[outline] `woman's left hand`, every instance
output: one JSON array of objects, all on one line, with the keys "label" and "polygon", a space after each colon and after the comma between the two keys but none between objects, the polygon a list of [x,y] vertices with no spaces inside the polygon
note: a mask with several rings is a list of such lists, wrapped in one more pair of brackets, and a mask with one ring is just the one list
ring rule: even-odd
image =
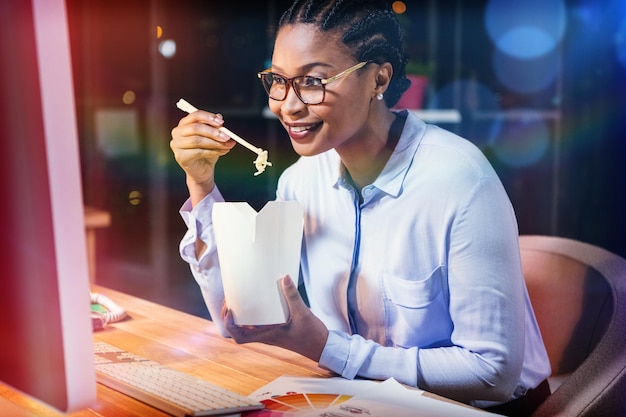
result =
[{"label": "woman's left hand", "polygon": [[247,326],[239,326],[235,324],[231,309],[230,311],[224,303],[222,311],[222,317],[224,321],[225,327],[235,341],[240,344],[252,342],[259,342],[280,347],[293,351],[318,362],[328,337],[328,330],[321,320],[316,317],[305,304],[292,280],[288,275],[281,279],[281,289],[289,309],[289,317],[286,323],[273,325]]}]

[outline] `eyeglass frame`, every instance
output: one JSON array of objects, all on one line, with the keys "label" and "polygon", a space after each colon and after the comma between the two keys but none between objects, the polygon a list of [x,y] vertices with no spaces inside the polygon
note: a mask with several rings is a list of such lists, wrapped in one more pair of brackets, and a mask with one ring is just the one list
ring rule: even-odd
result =
[{"label": "eyeglass frame", "polygon": [[[277,101],[284,101],[287,97],[290,86],[300,101],[307,105],[316,105],[321,104],[325,101],[326,85],[331,83],[340,79],[372,62],[372,60],[362,61],[347,69],[329,78],[322,78],[306,75],[302,75],[289,78],[279,74],[271,72],[269,68],[261,72],[257,73],[257,77],[262,81],[263,87],[270,99]],[[305,79],[307,78],[311,78],[319,81],[322,88],[322,97],[321,101],[313,103],[307,102],[302,98],[298,88],[294,88],[293,80],[298,79]],[[284,79],[287,87],[283,98],[279,99],[272,97],[270,92],[263,80],[263,76],[270,75]]]}]

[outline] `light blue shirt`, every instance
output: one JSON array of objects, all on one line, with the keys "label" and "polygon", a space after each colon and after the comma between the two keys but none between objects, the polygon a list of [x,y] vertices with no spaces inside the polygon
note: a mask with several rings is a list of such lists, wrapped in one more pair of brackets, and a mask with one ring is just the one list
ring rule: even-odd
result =
[{"label": "light blue shirt", "polygon": [[[319,364],[347,378],[395,379],[403,383],[483,407],[518,397],[536,386],[550,374],[549,362],[529,300],[521,270],[516,218],[505,190],[486,158],[473,144],[447,131],[425,123],[409,112],[404,129],[395,150],[378,179],[362,189],[360,198],[345,177],[339,157],[334,150],[312,157],[302,157],[282,174],[278,184],[277,199],[299,201],[305,213],[300,279],[304,284],[312,312],[326,324],[330,333]],[[181,243],[181,254],[188,263],[200,286],[211,315],[221,330],[220,315],[223,293],[210,217],[212,203],[223,200],[217,188],[191,211],[188,201],[180,211],[189,229]],[[195,258],[194,242],[198,236],[208,244],[208,249],[199,261]]]}]

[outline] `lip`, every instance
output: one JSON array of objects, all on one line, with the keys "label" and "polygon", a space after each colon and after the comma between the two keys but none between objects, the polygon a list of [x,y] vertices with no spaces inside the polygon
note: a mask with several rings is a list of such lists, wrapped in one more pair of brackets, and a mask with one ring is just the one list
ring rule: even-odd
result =
[{"label": "lip", "polygon": [[309,136],[321,126],[322,122],[318,122],[314,123],[284,123],[290,137],[295,140],[302,140]]}]

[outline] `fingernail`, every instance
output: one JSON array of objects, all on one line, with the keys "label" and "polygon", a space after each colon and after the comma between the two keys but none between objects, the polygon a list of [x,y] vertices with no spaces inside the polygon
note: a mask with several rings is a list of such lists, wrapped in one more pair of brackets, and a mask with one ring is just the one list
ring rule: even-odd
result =
[{"label": "fingernail", "polygon": [[223,132],[219,132],[219,138],[224,141],[227,141],[231,138],[228,135]]}]

